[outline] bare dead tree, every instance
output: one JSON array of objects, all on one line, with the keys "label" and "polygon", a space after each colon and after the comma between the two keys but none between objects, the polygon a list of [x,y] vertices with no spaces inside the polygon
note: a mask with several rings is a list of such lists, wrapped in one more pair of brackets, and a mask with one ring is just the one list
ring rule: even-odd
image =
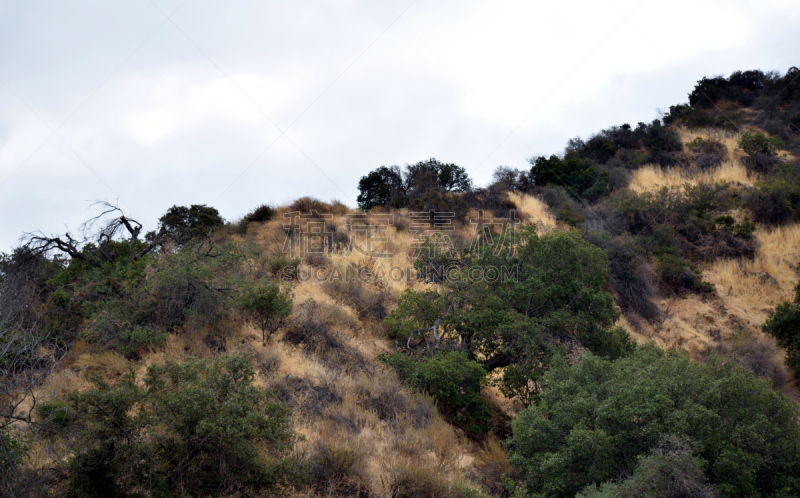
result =
[{"label": "bare dead tree", "polygon": [[[82,260],[94,265],[98,265],[108,261],[114,261],[117,257],[115,253],[108,250],[109,243],[116,238],[121,238],[129,244],[132,252],[131,257],[134,262],[159,247],[169,233],[168,228],[161,226],[153,238],[143,247],[137,251],[143,225],[138,221],[125,215],[120,207],[105,201],[98,201],[93,204],[100,207],[101,212],[81,225],[82,238],[77,239],[67,232],[62,236],[47,236],[40,232],[28,233],[23,237],[24,245],[36,254],[47,254],[54,250],[67,254],[72,258]],[[81,250],[89,242],[96,244],[97,249],[96,253]]]}]

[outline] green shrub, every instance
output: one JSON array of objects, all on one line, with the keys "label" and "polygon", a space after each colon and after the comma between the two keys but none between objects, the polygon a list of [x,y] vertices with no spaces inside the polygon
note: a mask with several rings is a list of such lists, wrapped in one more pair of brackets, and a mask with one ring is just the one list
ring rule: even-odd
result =
[{"label": "green shrub", "polygon": [[785,146],[782,140],[779,136],[772,136],[768,137],[761,133],[749,134],[751,133],[743,133],[737,145],[746,153],[750,155],[761,154],[773,156],[781,149]]},{"label": "green shrub", "polygon": [[269,282],[258,282],[246,288],[241,294],[238,299],[240,306],[250,320],[258,326],[262,332],[262,344],[266,345],[267,341],[275,331],[286,323],[292,311],[293,303],[291,288],[283,289],[276,284]]},{"label": "green shrub", "polygon": [[160,228],[170,234],[173,240],[181,245],[185,244],[191,240],[206,237],[216,228],[223,226],[224,222],[217,209],[204,205],[191,205],[190,207],[180,206],[172,206],[159,220]]},{"label": "green shrub", "polygon": [[429,356],[413,356],[397,353],[390,356],[380,356],[381,360],[395,369],[402,380],[412,387],[432,395],[436,399],[439,410],[451,423],[463,429],[469,434],[475,435],[488,433],[493,427],[490,407],[480,394],[481,389],[487,384],[486,372],[480,364],[470,359],[463,352],[441,351]]},{"label": "green shrub", "polygon": [[784,166],[775,174],[762,181],[757,183],[755,188],[746,199],[746,205],[751,209],[754,219],[759,222],[771,225],[776,225],[800,219],[800,163],[794,163]]},{"label": "green shrub", "polygon": [[784,302],[777,305],[775,309],[771,312],[768,319],[763,326],[763,331],[777,340],[779,346],[786,349],[786,364],[794,371],[795,375],[800,376],[800,281],[795,288],[795,298],[793,302]]},{"label": "green shrub", "polygon": [[691,149],[695,149],[699,147],[702,143],[703,144],[704,140],[702,137],[698,136],[690,142],[686,144],[687,147]]},{"label": "green shrub", "polygon": [[144,350],[158,347],[165,343],[168,335],[154,326],[132,326],[128,328],[124,328],[119,332],[117,350],[127,358],[132,359],[138,359]]},{"label": "green shrub", "polygon": [[539,192],[542,199],[548,206],[559,221],[566,223],[571,226],[576,227],[585,221],[582,206],[569,194],[565,188],[561,187],[550,186],[541,188]]},{"label": "green shrub", "polygon": [[276,215],[276,210],[268,205],[264,204],[259,206],[244,216],[238,223],[238,230],[242,233],[246,232],[247,228],[250,223],[264,223],[272,219]]},{"label": "green shrub", "polygon": [[744,161],[747,166],[752,169],[759,172],[769,172],[778,161],[776,157],[777,151],[786,147],[779,136],[773,136],[767,137],[760,133],[752,134],[744,133],[741,138],[738,144],[740,148],[746,152],[748,156]]},{"label": "green shrub", "polygon": [[755,496],[796,496],[800,491],[800,413],[793,401],[774,391],[768,381],[757,378],[742,367],[711,361],[705,364],[694,362],[683,352],[665,352],[652,345],[638,348],[632,355],[611,362],[588,354],[572,367],[563,362],[551,369],[544,378],[541,402],[524,410],[512,423],[513,435],[509,442],[511,464],[521,472],[529,492],[547,496],[572,496],[588,486],[616,480],[621,476],[638,476],[640,485],[645,475],[665,477],[664,465],[675,465],[662,458],[650,462],[646,460],[667,434],[692,441],[695,455],[704,461],[702,479],[695,474],[698,462],[685,453],[676,457],[700,485],[706,479],[722,497]]},{"label": "green shrub", "polygon": [[658,445],[648,454],[638,456],[638,461],[631,477],[619,483],[613,482],[606,482],[599,488],[594,485],[589,486],[576,496],[580,498],[629,498],[675,496],[703,498],[714,498],[718,494],[708,484],[703,472],[705,461],[695,455],[693,445],[688,439],[668,435],[662,437]]},{"label": "green shrub", "polygon": [[50,427],[59,429],[67,427],[75,421],[76,415],[67,404],[61,401],[45,401],[39,403],[36,408],[37,417],[37,421],[42,424]]},{"label": "green shrub", "polygon": [[605,193],[607,187],[608,173],[600,168],[591,160],[573,155],[568,155],[563,159],[553,155],[548,158],[541,156],[530,160],[532,165],[530,176],[536,186],[559,186],[564,188],[575,198],[585,197],[590,200],[595,200]]},{"label": "green shrub", "polygon": [[69,393],[70,404],[81,416],[85,429],[69,463],[71,473],[70,494],[74,496],[144,495],[171,496],[203,496],[297,487],[306,481],[307,470],[305,466],[287,457],[297,437],[291,432],[289,410],[268,391],[254,385],[254,373],[249,355],[222,355],[214,360],[191,359],[184,362],[149,366],[143,387],[138,383],[134,371],[128,371],[113,388],[101,377],[96,377],[94,390]]},{"label": "green shrub", "polygon": [[275,209],[268,205],[264,204],[265,205],[261,205],[243,217],[243,222],[248,223],[255,222],[262,223],[266,222],[270,220],[274,217],[276,213]]},{"label": "green shrub", "polygon": [[[665,251],[678,256],[684,256],[694,261],[711,261],[720,257],[751,257],[755,254],[756,244],[751,235],[755,227],[748,219],[739,224],[729,222],[734,219],[724,214],[731,206],[731,193],[727,184],[708,184],[688,185],[678,188],[663,188],[654,192],[637,193],[629,190],[614,195],[609,202],[609,207],[620,214],[626,221],[629,232],[640,234],[645,248],[652,246],[654,256]],[[655,230],[665,230],[665,225],[672,228],[671,234],[654,235]]]},{"label": "green shrub", "polygon": [[[424,291],[407,290],[385,322],[393,333],[407,339],[415,330],[426,338],[410,347],[428,346],[463,350],[472,358],[480,358],[487,371],[504,368],[498,384],[505,395],[517,397],[524,403],[531,403],[539,393],[538,381],[554,356],[567,353],[578,344],[609,357],[628,354],[627,344],[613,326],[619,316],[610,291],[611,281],[606,253],[582,239],[580,233],[557,231],[538,236],[534,227],[520,227],[505,240],[467,250],[454,256],[451,271],[440,289]],[[433,336],[431,327],[440,320],[437,337]]]},{"label": "green shrub", "polygon": [[715,292],[715,287],[712,283],[703,282],[701,276],[702,274],[698,267],[691,262],[669,254],[666,254],[656,257],[659,273],[662,280],[668,287],[674,291],[678,291],[686,289],[698,292],[709,293]]}]

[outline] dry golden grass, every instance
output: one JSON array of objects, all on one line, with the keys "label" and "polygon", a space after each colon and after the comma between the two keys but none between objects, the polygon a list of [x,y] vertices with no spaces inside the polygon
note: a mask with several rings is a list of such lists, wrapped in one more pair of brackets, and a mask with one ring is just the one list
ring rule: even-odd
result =
[{"label": "dry golden grass", "polygon": [[754,185],[758,178],[756,174],[748,172],[746,168],[737,160],[732,162],[724,162],[719,166],[710,170],[691,174],[680,168],[663,168],[657,165],[645,165],[633,172],[629,188],[634,191],[641,192],[654,190],[664,187],[671,187],[682,186],[686,184],[695,185],[702,183],[728,182],[750,186]]},{"label": "dry golden grass", "polygon": [[741,158],[743,154],[738,148],[738,143],[741,137],[741,133],[725,131],[712,128],[690,129],[683,127],[676,128],[676,130],[684,146],[699,137],[705,140],[714,140],[723,144],[727,150],[727,157],[724,159],[729,162],[734,162]]},{"label": "dry golden grass", "polygon": [[632,325],[624,316],[619,323],[630,331],[633,338],[640,343],[653,340],[661,347],[686,349],[697,359],[722,342],[726,342],[743,327],[751,333],[755,341],[763,339],[760,328],[775,305],[792,298],[794,287],[797,283],[800,264],[800,223],[769,229],[759,227],[754,234],[761,244],[753,260],[742,258],[730,260],[720,260],[701,266],[704,280],[714,284],[716,288],[716,295],[703,299],[696,295],[657,299],[656,303],[664,314],[664,320],[656,325],[642,321]]},{"label": "dry golden grass", "polygon": [[747,171],[741,160],[744,154],[736,147],[740,137],[740,133],[724,132],[708,129],[690,130],[683,128],[677,128],[682,143],[687,144],[699,137],[705,140],[711,139],[721,142],[727,149],[727,155],[719,166],[706,171],[696,171],[692,172],[679,168],[662,168],[657,165],[645,165],[633,172],[629,189],[639,192],[657,189],[664,186],[671,187],[687,184],[695,185],[701,183],[729,182],[751,186],[759,179],[758,175]]},{"label": "dry golden grass", "polygon": [[[638,342],[648,342],[653,339],[659,347],[668,349],[673,348],[680,348],[689,352],[694,358],[698,358],[709,350],[715,343],[715,334],[720,333],[724,337],[728,330],[727,319],[711,301],[705,303],[696,296],[689,296],[685,298],[658,299],[654,300],[664,314],[663,322],[652,324],[642,321],[637,324],[639,331],[632,334]],[[628,322],[622,322],[627,324],[628,330],[637,330]]]},{"label": "dry golden grass", "polygon": [[556,222],[555,218],[549,210],[546,204],[538,198],[524,193],[510,192],[508,197],[517,207],[520,212],[526,214],[530,219],[526,221],[542,229],[547,230],[553,230],[556,226]]},{"label": "dry golden grass", "polygon": [[798,265],[800,265],[800,224],[793,224],[769,229],[761,227],[754,234],[761,244],[754,259],[718,260],[704,269],[704,278],[716,285],[718,294],[729,311],[743,321],[757,328],[765,321],[768,313],[778,303],[792,298],[794,287],[798,279]]}]

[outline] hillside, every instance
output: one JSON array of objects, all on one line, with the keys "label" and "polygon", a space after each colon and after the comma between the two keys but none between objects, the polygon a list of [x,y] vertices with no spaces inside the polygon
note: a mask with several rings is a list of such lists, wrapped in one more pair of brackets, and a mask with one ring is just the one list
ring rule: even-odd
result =
[{"label": "hillside", "polygon": [[381,166],[361,178],[359,209],[305,197],[283,206],[259,206],[240,220],[225,222],[211,206],[172,207],[159,221],[158,230],[147,234],[114,205],[97,205],[99,216],[85,226],[86,239],[36,233],[0,260],[0,378],[0,433],[3,494],[15,496],[577,496],[791,496],[800,493],[800,439],[797,347],[800,337],[800,80],[796,67],[782,75],[747,72],[700,81],[685,103],[649,124],[614,126],[585,140],[571,139],[563,154],[532,158],[529,172],[498,168],[492,185],[475,187],[462,167],[430,159],[403,168]]}]

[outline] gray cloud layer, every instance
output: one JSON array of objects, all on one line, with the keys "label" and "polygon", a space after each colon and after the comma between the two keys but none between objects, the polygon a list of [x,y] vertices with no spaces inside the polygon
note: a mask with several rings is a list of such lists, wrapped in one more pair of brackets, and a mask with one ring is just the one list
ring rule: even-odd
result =
[{"label": "gray cloud layer", "polygon": [[683,101],[699,77],[752,68],[784,71],[798,62],[800,10],[794,1],[628,1],[616,0],[553,2],[474,1],[214,2],[197,0],[4,2],[0,8],[0,251],[8,250],[24,231],[74,229],[89,215],[88,200],[116,200],[151,228],[171,204],[211,203],[231,220],[263,202],[281,203],[306,194],[355,205],[357,179],[376,166],[414,162],[431,156],[464,165],[479,183],[485,183],[497,165],[525,168],[529,156],[560,151],[568,138],[591,133],[609,125],[652,120],[658,109]]}]

